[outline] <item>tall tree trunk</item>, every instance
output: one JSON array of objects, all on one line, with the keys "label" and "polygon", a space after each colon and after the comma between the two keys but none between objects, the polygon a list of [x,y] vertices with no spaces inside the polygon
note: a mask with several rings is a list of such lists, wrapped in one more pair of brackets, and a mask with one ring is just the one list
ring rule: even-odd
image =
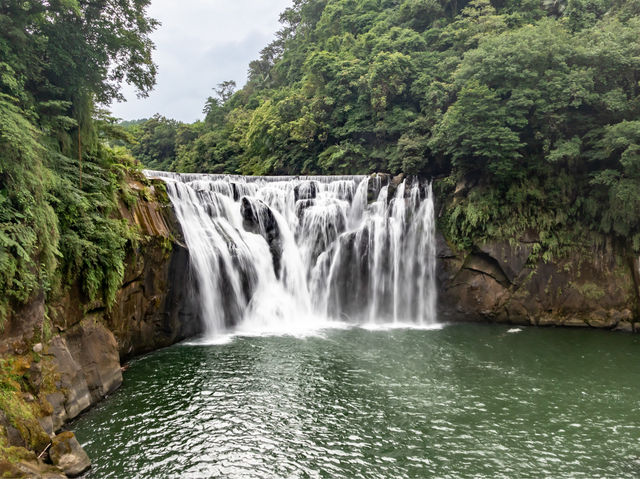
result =
[{"label": "tall tree trunk", "polygon": [[80,189],[82,189],[82,171],[83,173],[82,166],[82,149],[81,136],[80,127],[78,130],[78,150],[79,172],[79,181]]}]

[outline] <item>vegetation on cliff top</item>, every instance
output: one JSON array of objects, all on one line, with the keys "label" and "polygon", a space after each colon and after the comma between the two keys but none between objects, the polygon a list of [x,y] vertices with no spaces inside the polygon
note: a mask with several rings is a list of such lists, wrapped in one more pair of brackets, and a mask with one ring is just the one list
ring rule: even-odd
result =
[{"label": "vegetation on cliff top", "polygon": [[224,82],[204,105],[205,120],[187,125],[160,116],[119,127],[101,107],[120,97],[119,86],[123,79],[136,85],[144,96],[156,77],[149,34],[157,24],[144,13],[150,0],[61,0],[46,2],[9,0],[0,4],[0,316],[40,292],[50,293],[78,278],[89,298],[112,299],[123,275],[125,248],[132,233],[114,214],[124,171],[134,164],[124,148],[109,146],[133,141],[132,153],[148,167],[174,170],[258,174],[403,172],[443,178],[440,192],[451,196],[440,222],[448,238],[462,248],[490,238],[517,238],[531,229],[540,235],[535,251],[546,259],[592,235],[612,236],[640,252],[640,10],[640,0],[296,0],[282,15],[283,28],[249,68],[249,83],[236,92],[234,82]]},{"label": "vegetation on cliff top", "polygon": [[109,148],[107,140],[125,134],[100,107],[119,97],[120,81],[127,80],[145,94],[154,84],[155,67],[151,59],[152,45],[148,36],[157,23],[144,15],[150,0],[58,0],[49,2],[8,0],[0,3],[0,318],[4,318],[12,305],[20,304],[42,291],[49,293],[77,279],[89,297],[108,300],[113,297],[123,275],[125,246],[131,234],[127,225],[114,218],[123,171],[134,161],[123,148]]},{"label": "vegetation on cliff top", "polygon": [[450,238],[462,248],[487,238],[516,238],[529,228],[539,232],[541,253],[549,255],[573,244],[587,233],[614,235],[640,251],[640,20],[640,0],[297,0],[280,16],[284,27],[249,68],[249,82],[232,95],[233,84],[220,84],[217,94],[205,103],[205,120],[188,126],[159,116],[132,127],[135,155],[151,168],[222,173],[265,174],[342,174],[384,171],[447,177],[446,186],[465,185],[441,221]]}]

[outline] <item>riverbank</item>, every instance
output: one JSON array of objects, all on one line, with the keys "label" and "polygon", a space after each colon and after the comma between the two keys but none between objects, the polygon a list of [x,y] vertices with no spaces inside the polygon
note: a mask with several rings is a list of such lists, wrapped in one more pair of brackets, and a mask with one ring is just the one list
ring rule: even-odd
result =
[{"label": "riverbank", "polygon": [[[129,179],[128,185],[137,199],[132,203],[120,202],[119,216],[138,231],[138,242],[128,250],[123,281],[112,308],[100,301],[89,301],[75,282],[57,298],[45,305],[44,296],[38,297],[25,306],[15,309],[5,325],[0,344],[2,359],[2,393],[0,397],[0,446],[1,450],[0,473],[14,477],[58,477],[63,471],[73,477],[89,465],[79,446],[68,433],[58,434],[66,424],[116,390],[122,383],[121,363],[129,358],[170,345],[199,333],[201,326],[190,298],[188,275],[188,254],[181,238],[181,231],[167,198],[163,183],[150,181],[141,176]],[[64,444],[55,448],[61,440]]]}]

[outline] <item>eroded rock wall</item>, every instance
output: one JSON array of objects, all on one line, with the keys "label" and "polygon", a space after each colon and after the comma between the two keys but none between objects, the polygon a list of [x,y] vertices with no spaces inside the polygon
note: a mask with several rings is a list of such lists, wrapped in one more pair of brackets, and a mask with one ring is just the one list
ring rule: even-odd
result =
[{"label": "eroded rock wall", "polygon": [[11,386],[16,390],[12,397],[0,403],[0,409],[9,410],[0,423],[0,453],[11,454],[13,459],[0,455],[0,471],[19,477],[39,477],[39,471],[44,475],[57,471],[42,462],[49,457],[48,452],[37,458],[47,444],[65,424],[117,389],[122,382],[121,364],[126,358],[170,345],[199,333],[201,329],[201,323],[191,300],[188,253],[182,241],[181,231],[165,192],[163,184],[151,182],[151,186],[131,180],[130,187],[141,192],[138,201],[130,207],[121,204],[120,215],[139,230],[141,240],[128,253],[123,283],[111,308],[100,301],[90,301],[83,295],[81,285],[73,284],[58,298],[45,304],[44,295],[37,296],[29,304],[16,309],[7,322],[0,338],[0,357],[6,378],[18,378]]},{"label": "eroded rock wall", "polygon": [[638,302],[640,297],[638,259],[630,258],[610,244],[587,252],[577,252],[555,262],[531,261],[535,236],[523,237],[514,242],[496,241],[475,246],[469,251],[454,251],[439,233],[437,252],[439,260],[438,275],[440,316],[444,321],[479,320],[523,325],[589,327],[630,331],[640,331],[640,318],[638,314]]}]

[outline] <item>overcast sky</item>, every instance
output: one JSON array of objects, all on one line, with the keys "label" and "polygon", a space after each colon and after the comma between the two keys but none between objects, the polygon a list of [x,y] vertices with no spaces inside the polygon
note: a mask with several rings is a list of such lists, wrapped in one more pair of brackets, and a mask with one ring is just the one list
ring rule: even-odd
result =
[{"label": "overcast sky", "polygon": [[291,4],[291,0],[153,0],[149,11],[149,15],[163,23],[152,36],[155,46],[154,59],[158,67],[157,84],[147,99],[138,100],[133,89],[126,85],[123,90],[128,101],[123,103],[114,103],[111,107],[114,116],[129,120],[149,117],[157,113],[189,123],[203,117],[202,111],[206,98],[212,95],[214,86],[226,80],[235,80],[239,87],[245,84],[249,62],[257,58],[261,49],[274,39],[275,32],[281,27],[278,21],[280,13]]}]

